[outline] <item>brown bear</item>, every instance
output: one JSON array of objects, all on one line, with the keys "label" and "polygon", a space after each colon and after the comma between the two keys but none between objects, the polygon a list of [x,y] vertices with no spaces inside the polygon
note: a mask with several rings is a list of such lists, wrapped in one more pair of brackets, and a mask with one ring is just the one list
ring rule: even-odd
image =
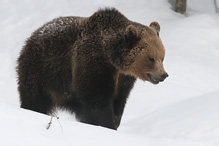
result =
[{"label": "brown bear", "polygon": [[27,109],[46,114],[49,114],[57,107],[68,110],[76,115],[77,119],[82,122],[105,127],[113,129],[117,129],[120,123],[124,108],[131,89],[133,88],[136,78],[156,84],[164,80],[168,75],[164,69],[163,64],[165,53],[165,49],[159,37],[160,26],[156,21],[147,26],[131,21],[114,8],[108,8],[99,10],[89,17],[59,17],[37,29],[27,41],[21,52],[18,62],[17,70],[18,76],[18,88],[20,96],[21,107]]}]

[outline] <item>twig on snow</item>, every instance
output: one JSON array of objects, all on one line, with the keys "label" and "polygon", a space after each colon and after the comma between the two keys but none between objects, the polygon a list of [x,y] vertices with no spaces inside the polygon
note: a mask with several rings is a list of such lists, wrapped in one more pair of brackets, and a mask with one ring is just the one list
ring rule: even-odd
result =
[{"label": "twig on snow", "polygon": [[59,118],[54,112],[51,116],[50,122],[48,124],[46,128],[47,130],[51,127],[53,118],[56,117],[57,120],[61,128],[62,133],[63,132],[63,128],[59,120]]}]

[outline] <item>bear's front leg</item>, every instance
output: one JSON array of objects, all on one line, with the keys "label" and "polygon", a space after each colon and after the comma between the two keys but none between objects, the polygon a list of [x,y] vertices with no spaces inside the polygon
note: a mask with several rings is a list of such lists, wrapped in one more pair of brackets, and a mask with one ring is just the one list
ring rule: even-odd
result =
[{"label": "bear's front leg", "polygon": [[[90,102],[90,100],[84,99],[85,100],[81,100],[82,104],[81,114],[77,116],[79,118],[80,122],[86,123],[94,125],[101,126],[112,129],[114,129],[116,130],[115,124],[114,122],[113,111],[111,103],[110,103],[106,101],[101,101],[96,99]],[[93,97],[88,97],[91,98]],[[104,96],[103,98],[105,98]]]},{"label": "bear's front leg", "polygon": [[[86,65],[83,65],[79,64],[74,66],[73,75],[73,85],[74,91],[76,96],[80,102],[81,108],[79,112],[76,111],[76,116],[81,122],[90,124],[97,125],[113,129],[117,129],[115,125],[114,119],[113,102],[115,91],[116,81],[115,79],[116,69],[112,67],[109,63],[105,62],[98,63],[92,60],[86,62]],[[101,60],[100,58],[97,59]]]},{"label": "bear's front leg", "polygon": [[124,110],[125,105],[130,92],[134,85],[136,78],[128,75],[120,74],[119,75],[117,89],[117,93],[115,97],[114,104],[114,108],[115,124],[116,128],[118,128],[120,124],[121,120]]}]

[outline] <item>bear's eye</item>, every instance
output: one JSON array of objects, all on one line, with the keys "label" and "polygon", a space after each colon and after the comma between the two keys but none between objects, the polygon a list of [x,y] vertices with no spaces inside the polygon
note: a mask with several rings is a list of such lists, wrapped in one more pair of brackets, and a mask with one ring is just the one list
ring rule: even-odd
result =
[{"label": "bear's eye", "polygon": [[157,31],[157,35],[159,38],[159,33]]},{"label": "bear's eye", "polygon": [[149,45],[146,43],[145,42],[144,47],[147,47]]},{"label": "bear's eye", "polygon": [[154,58],[149,58],[150,61],[153,62],[155,61]]}]

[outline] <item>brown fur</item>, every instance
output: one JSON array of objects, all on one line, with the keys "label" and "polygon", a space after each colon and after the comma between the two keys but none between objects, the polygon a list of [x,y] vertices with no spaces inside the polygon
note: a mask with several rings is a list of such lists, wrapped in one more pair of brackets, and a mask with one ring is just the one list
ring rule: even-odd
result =
[{"label": "brown fur", "polygon": [[78,17],[60,17],[46,24],[34,32],[28,40],[22,50],[18,62],[17,73],[18,71],[18,88],[20,95],[21,107],[43,113],[48,114],[57,106],[75,113],[77,118],[82,122],[106,127],[114,129],[118,128],[128,96],[137,78],[157,84],[159,81],[163,81],[167,76],[162,63],[165,54],[165,50],[159,37],[160,26],[157,22],[153,22],[149,27],[129,20],[115,9],[106,9],[98,11],[91,16],[86,18]]}]

